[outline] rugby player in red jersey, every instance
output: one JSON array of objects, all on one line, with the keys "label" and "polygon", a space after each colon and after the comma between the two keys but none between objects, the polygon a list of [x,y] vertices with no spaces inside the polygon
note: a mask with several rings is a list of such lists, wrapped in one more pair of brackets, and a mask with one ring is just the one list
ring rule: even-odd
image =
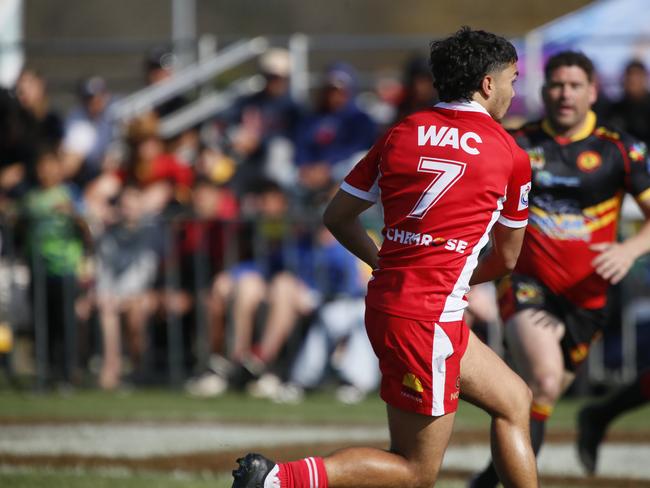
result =
[{"label": "rugby player in red jersey", "polygon": [[[324,222],[340,242],[374,269],[367,293],[366,329],[382,370],[381,396],[386,402],[391,443],[389,451],[369,448],[345,448],[325,458],[312,457],[294,462],[277,464],[258,454],[247,454],[234,472],[234,488],[268,487],[295,488],[431,487],[436,479],[452,430],[459,395],[487,411],[492,417],[492,449],[501,478],[507,487],[537,487],[536,467],[529,437],[530,392],[524,383],[497,355],[477,339],[462,320],[470,285],[503,276],[514,268],[526,228],[530,182],[530,160],[498,123],[511,104],[517,72],[515,48],[506,40],[491,33],[463,28],[451,37],[432,43],[430,57],[435,85],[443,101],[432,108],[411,115],[387,131],[346,178],[324,214]],[[384,212],[383,243],[379,251],[360,223],[358,216],[379,200]],[[493,246],[479,261],[479,254],[492,235]]]},{"label": "rugby player in red jersey", "polygon": [[[625,276],[635,259],[650,251],[650,171],[645,144],[621,133],[599,124],[590,108],[596,99],[593,64],[583,53],[565,51],[550,57],[545,68],[545,84],[542,92],[547,118],[526,125],[514,134],[519,145],[529,153],[533,173],[530,197],[530,217],[520,257],[514,272],[499,285],[500,312],[505,324],[505,341],[515,369],[532,389],[531,434],[534,451],[538,453],[543,441],[545,424],[556,402],[573,378],[575,370],[586,358],[591,340],[603,327],[606,320],[606,300],[609,283],[616,284]],[[647,219],[638,233],[623,242],[615,242],[622,197],[626,192],[634,196]],[[493,466],[489,466],[469,484],[475,488],[496,486],[499,480]]]}]

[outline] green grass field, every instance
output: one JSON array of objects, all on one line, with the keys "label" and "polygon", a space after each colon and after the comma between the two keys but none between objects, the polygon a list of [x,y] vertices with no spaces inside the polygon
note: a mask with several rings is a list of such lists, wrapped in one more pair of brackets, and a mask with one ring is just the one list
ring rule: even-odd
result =
[{"label": "green grass field", "polygon": [[[15,422],[25,423],[49,421],[139,421],[202,421],[211,420],[223,422],[245,421],[294,424],[303,423],[366,425],[382,425],[385,421],[385,406],[376,396],[356,405],[351,406],[339,404],[329,392],[310,395],[300,405],[280,405],[264,400],[258,400],[236,393],[230,393],[215,399],[201,399],[191,398],[177,391],[158,389],[142,389],[130,392],[106,393],[93,390],[80,390],[64,394],[53,393],[41,394],[0,390],[0,423]],[[217,488],[230,486],[230,474],[207,472],[166,472],[146,471],[117,468],[63,468],[15,466],[0,465],[0,487],[5,488],[61,488],[102,487],[139,488],[149,487],[172,488]],[[549,431],[573,431],[576,411],[585,400],[570,400],[559,403],[549,426]],[[456,420],[456,430],[483,430],[487,432],[489,419],[483,412],[462,402]],[[626,416],[617,421],[613,428],[622,432],[647,432],[650,439],[650,408],[646,407]],[[442,479],[437,485],[442,488],[461,488],[465,483],[457,480]],[[557,485],[550,488],[563,488]]]},{"label": "green grass field", "polygon": [[[114,420],[184,421],[197,420],[272,422],[274,423],[319,423],[382,424],[385,420],[385,405],[376,395],[356,405],[344,405],[336,401],[333,395],[328,392],[309,395],[304,402],[296,405],[283,405],[251,398],[243,394],[229,393],[214,399],[199,399],[189,397],[180,392],[161,389],[141,389],[130,392],[109,393],[93,390],[81,390],[64,394],[51,393],[45,394],[0,390],[0,421],[87,420],[101,421]],[[549,423],[549,429],[565,430],[573,429],[576,411],[586,400],[567,399],[559,403]],[[456,421],[458,429],[487,428],[489,417],[478,409],[461,401]],[[645,407],[618,419],[612,428],[627,431],[650,431],[650,407]]]}]

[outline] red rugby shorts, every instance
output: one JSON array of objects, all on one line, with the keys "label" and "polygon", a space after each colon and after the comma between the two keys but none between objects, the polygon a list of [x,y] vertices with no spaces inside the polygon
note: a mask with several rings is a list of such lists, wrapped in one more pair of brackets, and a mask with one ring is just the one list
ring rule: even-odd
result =
[{"label": "red rugby shorts", "polygon": [[466,349],[469,338],[469,329],[463,321],[449,322],[421,321],[390,315],[367,306],[365,318],[366,329],[373,348],[378,358],[382,377],[380,394],[383,400],[390,405],[400,409],[430,416],[439,416],[456,411],[460,390],[460,361]]}]

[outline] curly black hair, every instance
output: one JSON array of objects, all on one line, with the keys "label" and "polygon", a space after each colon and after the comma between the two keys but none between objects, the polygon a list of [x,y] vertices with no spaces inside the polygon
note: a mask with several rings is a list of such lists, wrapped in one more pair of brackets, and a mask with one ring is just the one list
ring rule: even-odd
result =
[{"label": "curly black hair", "polygon": [[548,59],[544,69],[546,82],[549,80],[555,70],[561,67],[577,66],[585,72],[589,81],[593,81],[595,70],[593,63],[586,55],[581,52],[568,50],[556,53]]},{"label": "curly black hair", "polygon": [[502,69],[518,60],[514,46],[505,38],[480,30],[474,30],[464,25],[460,30],[451,36],[431,43],[429,62],[434,80],[434,86],[438,90],[440,101],[447,102],[458,100],[471,100],[473,94],[480,89],[481,83],[486,74]]}]

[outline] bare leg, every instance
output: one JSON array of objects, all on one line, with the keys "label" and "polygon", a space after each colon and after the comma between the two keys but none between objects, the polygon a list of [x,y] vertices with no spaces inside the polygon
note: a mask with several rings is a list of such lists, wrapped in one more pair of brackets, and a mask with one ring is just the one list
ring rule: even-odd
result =
[{"label": "bare leg", "polygon": [[226,332],[226,309],[228,297],[231,296],[234,285],[229,273],[220,273],[215,279],[207,299],[207,314],[208,328],[210,336],[210,353],[223,354],[225,334]]},{"label": "bare leg", "polygon": [[145,333],[149,317],[153,314],[155,307],[155,299],[153,293],[149,292],[144,292],[129,300],[124,304],[126,319],[126,324],[128,337],[127,341],[132,362],[136,368],[140,365],[146,345],[146,337]]},{"label": "bare leg", "polygon": [[330,488],[418,488],[431,487],[435,483],[453,427],[454,413],[439,417],[430,417],[404,411],[388,406],[388,419],[391,438],[391,452],[369,448],[350,448],[341,450],[324,459]]},{"label": "bare leg", "polygon": [[112,389],[117,387],[120,379],[121,365],[121,341],[119,311],[114,300],[110,298],[103,298],[99,304],[100,320],[102,333],[103,349],[103,358],[99,381],[100,387],[104,389]]},{"label": "bare leg", "polygon": [[564,326],[558,319],[544,311],[528,309],[518,313],[510,320],[505,328],[505,336],[513,361],[513,365],[532,390],[534,403],[553,406],[572,379],[572,375],[565,373],[564,361],[560,345],[565,330]]},{"label": "bare leg", "polygon": [[255,313],[260,304],[265,297],[266,291],[266,283],[258,273],[247,273],[240,277],[238,282],[235,287],[235,293],[233,311],[234,333],[232,358],[237,361],[241,361],[250,351],[252,339]]},{"label": "bare leg", "polygon": [[283,272],[275,277],[270,285],[269,296],[269,312],[260,346],[260,356],[266,362],[273,361],[277,356],[300,316],[309,312],[311,307],[307,288],[298,278],[287,272]]},{"label": "bare leg", "polygon": [[496,354],[471,333],[467,350],[461,362],[461,392],[464,399],[483,409],[492,416],[491,437],[492,456],[501,480],[505,487],[533,488],[538,486],[535,459],[531,445],[529,431],[530,391],[521,378],[514,373]]}]

